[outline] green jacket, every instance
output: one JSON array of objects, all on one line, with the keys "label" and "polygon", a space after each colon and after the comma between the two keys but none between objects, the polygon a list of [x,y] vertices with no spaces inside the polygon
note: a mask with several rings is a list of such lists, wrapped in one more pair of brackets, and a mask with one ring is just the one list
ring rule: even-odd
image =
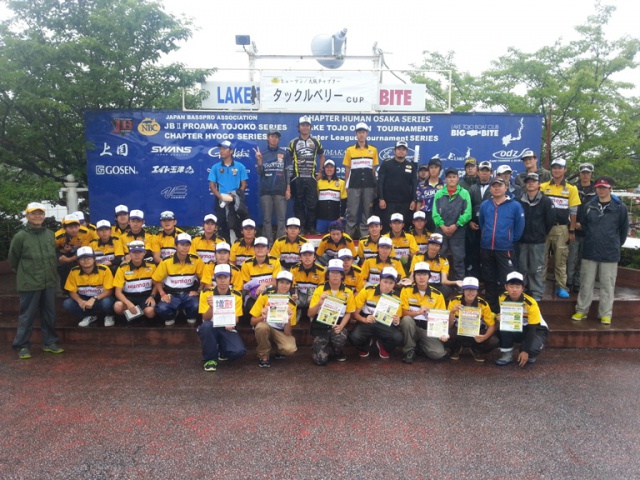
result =
[{"label": "green jacket", "polygon": [[449,195],[446,185],[435,194],[434,198],[432,214],[435,226],[439,228],[445,226],[456,224],[460,227],[465,227],[472,217],[472,209],[470,197],[468,191],[458,184],[456,190],[453,195]]},{"label": "green jacket", "polygon": [[34,228],[28,223],[24,230],[19,231],[12,239],[8,255],[8,259],[12,268],[17,274],[17,291],[22,292],[36,291],[58,286],[57,261],[54,233],[44,228]]}]

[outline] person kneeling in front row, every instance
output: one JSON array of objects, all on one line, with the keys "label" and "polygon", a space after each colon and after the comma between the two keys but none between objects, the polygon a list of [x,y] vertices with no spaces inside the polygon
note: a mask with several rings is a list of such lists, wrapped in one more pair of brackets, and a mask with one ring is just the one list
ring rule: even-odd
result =
[{"label": "person kneeling in front row", "polygon": [[108,266],[96,264],[94,253],[91,247],[80,247],[76,253],[79,265],[72,268],[67,278],[64,289],[69,292],[69,297],[63,301],[63,308],[82,319],[78,326],[87,327],[98,319],[96,314],[102,313],[106,314],[104,322],[105,327],[110,327],[114,325],[113,307],[114,301],[113,296],[113,276]]},{"label": "person kneeling in front row", "polygon": [[[197,331],[202,347],[202,358],[205,371],[212,372],[217,371],[217,360],[234,360],[246,355],[246,349],[242,340],[236,329],[237,324],[242,314],[242,294],[230,287],[231,277],[231,266],[227,264],[220,264],[215,267],[214,271],[215,287],[204,290],[200,293],[199,311],[202,315],[203,323],[198,327]],[[221,309],[234,310],[235,320],[232,325],[215,326],[222,320],[221,316],[225,314],[220,312]],[[218,299],[223,305],[215,304]],[[226,305],[226,302],[232,302],[232,305]]]},{"label": "person kneeling in front row", "polygon": [[[291,289],[293,282],[293,276],[290,272],[282,270],[276,275],[276,288],[270,287],[260,295],[251,309],[251,324],[254,328],[257,345],[256,349],[260,367],[270,367],[270,353],[272,349],[272,340],[276,346],[276,360],[294,354],[297,350],[295,338],[292,334],[292,328],[296,323],[296,303],[291,297]],[[278,309],[278,307],[270,305],[270,297],[275,301],[274,297],[285,297],[288,307],[283,318],[279,318],[272,322],[269,315],[269,309]]]},{"label": "person kneeling in front row", "polygon": [[[369,351],[374,337],[378,338],[376,343],[380,358],[385,359],[390,358],[390,352],[403,344],[403,333],[397,328],[400,322],[401,307],[399,303],[400,297],[394,292],[399,276],[395,268],[391,267],[385,267],[380,274],[380,284],[369,286],[364,289],[356,296],[355,303],[356,310],[353,315],[358,323],[350,335],[350,340],[357,349],[361,358],[369,357]],[[390,325],[378,322],[373,315],[382,295],[391,296],[398,301],[398,308],[393,317]]]},{"label": "person kneeling in front row", "polygon": [[[330,355],[334,354],[337,361],[342,362],[346,360],[343,349],[348,337],[345,328],[349,322],[351,315],[355,310],[355,303],[352,290],[343,283],[345,275],[343,261],[338,259],[331,259],[328,265],[328,281],[316,288],[311,299],[308,314],[311,319],[310,332],[313,338],[313,348],[312,359],[316,365],[323,366],[328,363]],[[319,320],[326,319],[324,310],[325,305],[328,312],[330,301],[333,308],[333,317],[336,323],[332,326]],[[337,307],[340,311],[336,312]]]},{"label": "person kneeling in front row", "polygon": [[437,290],[429,285],[430,269],[429,264],[425,262],[417,262],[414,267],[414,283],[403,288],[400,295],[402,311],[402,317],[400,326],[404,336],[404,345],[403,350],[404,354],[403,363],[411,364],[415,359],[415,349],[418,343],[424,355],[431,359],[439,360],[447,356],[443,341],[447,337],[437,338],[427,336],[427,322],[430,309],[436,309],[445,310],[446,306],[444,296]]},{"label": "person kneeling in front row", "polygon": [[[500,337],[500,346],[501,356],[496,362],[500,367],[514,362],[512,354],[514,343],[520,343],[520,353],[517,359],[520,367],[534,363],[544,347],[549,331],[546,323],[542,317],[538,304],[535,299],[523,293],[524,285],[524,277],[518,272],[511,272],[506,279],[506,292],[500,296],[499,301],[502,309],[503,302],[515,302],[523,305],[522,332],[514,332],[501,330]],[[496,319],[500,320],[500,313]]]},{"label": "person kneeling in front row", "polygon": [[[466,277],[462,282],[462,289],[463,293],[452,298],[449,303],[448,308],[450,312],[449,323],[450,326],[449,331],[450,339],[448,342],[452,352],[450,358],[453,360],[458,360],[462,349],[466,347],[471,349],[474,360],[481,363],[485,361],[484,355],[494,350],[499,344],[499,340],[494,334],[496,329],[494,315],[488,303],[482,298],[478,296],[479,282],[477,278],[473,277]],[[470,307],[479,309],[480,321],[480,330],[478,335],[472,337],[468,336],[458,335],[458,325],[461,307]]]}]

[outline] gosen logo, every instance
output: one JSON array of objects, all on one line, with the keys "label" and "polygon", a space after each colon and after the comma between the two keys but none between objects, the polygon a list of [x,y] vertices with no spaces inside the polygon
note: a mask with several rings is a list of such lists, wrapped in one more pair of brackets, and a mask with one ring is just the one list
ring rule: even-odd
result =
[{"label": "gosen logo", "polygon": [[162,196],[166,199],[184,199],[187,197],[188,189],[187,185],[178,185],[180,186],[167,187],[160,191]]},{"label": "gosen logo", "polygon": [[155,135],[161,131],[161,127],[156,120],[148,117],[143,119],[138,126],[138,130],[140,134],[147,136],[151,136]]},{"label": "gosen logo", "polygon": [[96,175],[119,175],[138,174],[136,167],[132,166],[114,166],[96,165],[95,169]]}]

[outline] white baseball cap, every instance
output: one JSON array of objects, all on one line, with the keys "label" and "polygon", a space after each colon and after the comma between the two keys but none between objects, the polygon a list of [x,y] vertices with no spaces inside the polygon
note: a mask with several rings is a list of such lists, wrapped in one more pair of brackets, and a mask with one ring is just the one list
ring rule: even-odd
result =
[{"label": "white baseball cap", "polygon": [[208,221],[212,221],[215,223],[217,223],[217,218],[215,215],[211,214],[206,214],[203,220],[204,224],[205,223]]},{"label": "white baseball cap", "polygon": [[135,209],[130,211],[130,219],[137,219],[144,220],[144,215],[143,211]]},{"label": "white baseball cap", "polygon": [[504,173],[510,173],[513,171],[511,167],[508,165],[502,165],[497,168],[496,173],[498,175],[500,175]]},{"label": "white baseball cap", "polygon": [[394,267],[384,267],[382,271],[380,277],[381,278],[393,278],[396,282],[398,278],[398,273]]},{"label": "white baseball cap", "polygon": [[552,160],[551,164],[552,168],[555,164],[556,165],[563,167],[563,168],[566,167],[566,160],[562,158],[557,158],[553,160]]},{"label": "white baseball cap", "polygon": [[192,241],[192,237],[187,233],[180,233],[176,236],[175,241],[175,243],[191,243]]},{"label": "white baseball cap", "polygon": [[286,226],[296,226],[300,227],[301,225],[301,223],[299,219],[295,217],[289,217],[291,218],[287,219]]},{"label": "white baseball cap", "polygon": [[422,219],[426,220],[426,213],[423,211],[417,211],[413,214],[413,218],[414,220],[418,219]]},{"label": "white baseball cap", "polygon": [[98,230],[102,228],[111,228],[111,225],[109,221],[107,220],[99,220],[96,225],[96,229]]},{"label": "white baseball cap", "polygon": [[117,215],[121,213],[129,213],[129,209],[128,208],[126,205],[119,205],[115,207],[115,214]]},{"label": "white baseball cap", "polygon": [[377,216],[373,215],[375,216],[370,216],[367,221],[367,225],[374,224],[381,224],[381,220],[379,216]]},{"label": "white baseball cap", "polygon": [[255,228],[256,226],[255,221],[254,221],[251,219],[245,219],[242,223],[242,228],[250,227]]},{"label": "white baseball cap", "polygon": [[387,246],[392,247],[393,245],[393,243],[390,237],[381,236],[378,242],[378,247],[383,246]]},{"label": "white baseball cap", "polygon": [[300,250],[300,254],[305,253],[314,253],[315,255],[315,249],[312,243],[308,242],[302,244]]},{"label": "white baseball cap", "polygon": [[231,276],[231,270],[230,265],[226,264],[219,264],[215,266],[214,272],[214,276],[224,275],[229,276]]},{"label": "white baseball cap", "polygon": [[175,216],[173,212],[171,211],[163,211],[160,215],[160,220],[175,220]]},{"label": "white baseball cap", "polygon": [[524,284],[524,279],[522,274],[518,272],[512,272],[507,275],[506,279],[506,283],[519,283]]},{"label": "white baseball cap", "polygon": [[146,247],[144,242],[140,240],[134,240],[128,244],[129,251],[132,252],[142,252],[146,251]]},{"label": "white baseball cap", "polygon": [[306,116],[302,116],[299,118],[298,125],[306,123],[310,125],[311,125],[311,119],[310,117],[305,115]]},{"label": "white baseball cap", "polygon": [[327,266],[328,271],[338,271],[343,272],[344,268],[344,265],[342,260],[338,259],[331,259],[330,261],[329,259],[328,268]]},{"label": "white baseball cap", "polygon": [[432,233],[429,238],[428,241],[428,243],[432,243],[440,245],[444,244],[443,243],[443,238],[442,234],[436,233]]},{"label": "white baseball cap", "polygon": [[285,280],[291,282],[289,283],[293,283],[293,276],[290,272],[285,270],[281,270],[276,276],[276,280]]},{"label": "white baseball cap", "polygon": [[363,122],[360,122],[356,124],[355,130],[357,131],[362,130],[366,130],[368,133],[370,130],[370,128],[367,124]]},{"label": "white baseball cap", "polygon": [[63,227],[64,226],[76,223],[78,224],[80,223],[77,217],[73,214],[69,214],[65,216],[62,222]]},{"label": "white baseball cap", "polygon": [[87,246],[83,247],[81,247],[77,250],[76,255],[78,259],[89,256],[94,258],[94,252],[92,248]]},{"label": "white baseball cap", "polygon": [[402,214],[398,213],[393,213],[390,218],[390,222],[398,221],[400,222],[404,222],[404,219]]},{"label": "white baseball cap", "polygon": [[346,248],[345,248],[338,250],[338,255],[337,255],[339,259],[348,258],[353,258],[353,255],[350,249]]},{"label": "white baseball cap", "polygon": [[430,267],[428,263],[426,262],[417,262],[415,265],[414,269],[414,273],[421,272],[430,272]]},{"label": "white baseball cap", "polygon": [[226,242],[221,242],[216,244],[216,251],[229,251],[230,253],[230,245]]},{"label": "white baseball cap", "polygon": [[473,289],[478,290],[479,288],[479,282],[477,278],[473,277],[465,277],[463,280],[462,284],[462,288],[463,290],[468,289]]},{"label": "white baseball cap", "polygon": [[266,237],[260,236],[262,237],[257,237],[254,241],[254,246],[262,245],[264,246],[268,246],[268,240]]}]

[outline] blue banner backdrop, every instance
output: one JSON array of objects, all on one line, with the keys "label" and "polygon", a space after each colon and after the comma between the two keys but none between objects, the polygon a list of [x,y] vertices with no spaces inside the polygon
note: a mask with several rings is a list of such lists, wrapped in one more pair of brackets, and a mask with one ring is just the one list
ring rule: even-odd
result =
[{"label": "blue banner backdrop", "polygon": [[[286,146],[297,134],[298,113],[143,111],[90,111],[85,114],[88,177],[91,218],[93,224],[101,219],[113,219],[115,206],[119,204],[144,211],[147,225],[159,225],[159,214],[165,210],[174,211],[180,226],[200,226],[204,215],[213,212],[213,197],[210,193],[207,179],[211,166],[219,161],[218,142],[229,139],[235,147],[235,159],[243,163],[249,172],[248,203],[252,217],[261,223],[253,147],[266,145],[266,131],[273,126],[282,132],[281,145]],[[378,148],[381,161],[392,158],[394,145],[397,140],[408,140],[412,157],[419,148],[419,163],[424,164],[437,153],[443,161],[444,168],[456,166],[462,174],[465,157],[474,156],[478,161],[491,160],[495,168],[502,164],[510,164],[516,173],[524,168],[519,159],[521,152],[528,147],[539,153],[542,131],[542,116],[526,114],[386,114],[310,114],[313,123],[312,134],[322,142],[326,157],[336,161],[339,175],[345,177],[342,162],[346,148],[355,142],[355,124],[362,121],[370,126],[369,142]]]}]

